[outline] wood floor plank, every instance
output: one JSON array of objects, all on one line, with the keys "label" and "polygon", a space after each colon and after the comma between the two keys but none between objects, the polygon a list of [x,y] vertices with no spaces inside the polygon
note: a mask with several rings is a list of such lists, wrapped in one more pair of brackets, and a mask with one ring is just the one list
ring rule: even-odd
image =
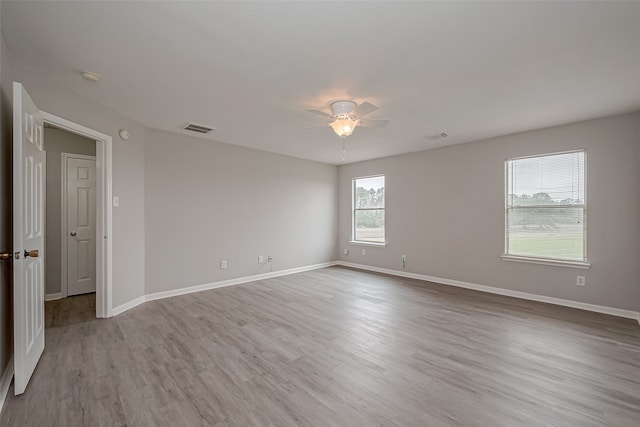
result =
[{"label": "wood floor plank", "polygon": [[15,397],[12,389],[0,417],[3,426],[399,426],[640,426],[640,327],[634,321],[562,307],[338,267],[334,267],[145,303],[112,319],[95,319],[95,296],[85,295],[46,303],[46,349],[25,394]]}]

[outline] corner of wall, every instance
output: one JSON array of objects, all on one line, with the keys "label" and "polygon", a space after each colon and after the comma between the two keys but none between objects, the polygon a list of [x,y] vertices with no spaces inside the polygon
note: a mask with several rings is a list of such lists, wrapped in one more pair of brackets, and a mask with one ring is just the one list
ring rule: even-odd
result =
[{"label": "corner of wall", "polygon": [[[637,129],[636,133],[637,143],[637,152],[638,168],[636,169],[637,189],[640,198],[640,110],[637,114]],[[637,279],[638,281],[637,285],[638,289],[638,295],[637,308],[640,313],[640,279]],[[637,236],[638,244],[638,250],[640,253],[640,228]],[[637,209],[637,213],[636,217],[639,218],[640,216],[640,201]],[[638,273],[635,278],[640,278],[640,264],[637,265]],[[639,313],[638,322],[640,325],[640,315]]]}]

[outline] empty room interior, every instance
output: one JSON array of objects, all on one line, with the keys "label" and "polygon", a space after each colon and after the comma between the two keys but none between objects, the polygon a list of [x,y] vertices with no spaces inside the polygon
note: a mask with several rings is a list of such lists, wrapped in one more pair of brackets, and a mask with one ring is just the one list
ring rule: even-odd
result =
[{"label": "empty room interior", "polygon": [[640,426],[640,2],[594,2],[234,1],[222,2],[0,1],[0,426]]}]

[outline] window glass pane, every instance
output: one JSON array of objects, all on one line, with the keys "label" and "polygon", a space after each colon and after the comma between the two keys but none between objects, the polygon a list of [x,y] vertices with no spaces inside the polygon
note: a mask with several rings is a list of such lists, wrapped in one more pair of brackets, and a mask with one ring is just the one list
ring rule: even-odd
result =
[{"label": "window glass pane", "polygon": [[385,243],[385,233],[384,229],[385,223],[385,219],[384,210],[360,210],[355,212],[355,224],[354,237],[356,241],[364,241]]},{"label": "window glass pane", "polygon": [[361,178],[355,180],[355,204],[356,209],[363,208],[384,208],[385,204],[384,197],[384,176],[376,176],[378,177]]},{"label": "window glass pane", "polygon": [[507,197],[508,206],[551,205],[558,204],[585,204],[584,167],[584,151],[531,158],[508,160],[507,173],[508,184]]},{"label": "window glass pane", "polygon": [[508,209],[508,254],[532,257],[539,257],[580,261],[584,260],[584,208],[547,208],[534,207],[528,208]]}]

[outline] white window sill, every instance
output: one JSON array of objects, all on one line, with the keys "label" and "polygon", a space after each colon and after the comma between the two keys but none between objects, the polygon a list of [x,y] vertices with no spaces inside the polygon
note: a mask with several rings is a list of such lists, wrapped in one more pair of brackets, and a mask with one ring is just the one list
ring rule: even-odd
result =
[{"label": "white window sill", "polygon": [[370,242],[360,241],[351,241],[348,243],[355,245],[371,246],[378,247],[385,247],[387,243]]},{"label": "white window sill", "polygon": [[544,265],[548,265],[564,267],[572,268],[585,269],[590,269],[591,264],[587,262],[575,261],[565,261],[548,259],[534,258],[510,255],[502,255],[501,258],[506,261],[527,263]]}]

